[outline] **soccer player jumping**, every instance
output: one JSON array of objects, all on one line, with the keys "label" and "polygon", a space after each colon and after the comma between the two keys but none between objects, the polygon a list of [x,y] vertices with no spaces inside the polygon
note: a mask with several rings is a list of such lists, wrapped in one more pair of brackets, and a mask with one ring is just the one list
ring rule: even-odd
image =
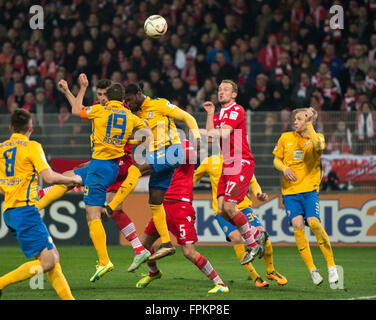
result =
[{"label": "soccer player jumping", "polygon": [[217,194],[218,202],[218,214],[233,225],[237,227],[246,245],[246,254],[241,262],[244,265],[253,261],[256,256],[260,258],[264,255],[266,242],[269,235],[264,231],[260,231],[255,227],[250,225],[245,215],[239,210],[237,205],[242,202],[248,191],[249,187],[254,171],[254,159],[249,147],[247,133],[245,112],[242,106],[238,105],[235,100],[238,92],[238,86],[231,80],[223,80],[218,89],[218,100],[221,105],[221,109],[219,113],[215,114],[215,107],[213,103],[208,101],[202,105],[207,112],[207,117],[206,128],[208,136],[219,139],[221,150],[223,157],[223,170],[218,185],[218,190]]},{"label": "soccer player jumping", "polygon": [[162,244],[158,251],[150,256],[148,260],[156,260],[175,253],[175,249],[171,242],[166,221],[166,216],[163,204],[164,196],[170,184],[174,171],[183,161],[184,155],[177,132],[174,120],[184,121],[193,134],[195,141],[199,147],[200,136],[196,120],[188,113],[163,98],[155,98],[153,99],[143,94],[141,86],[135,84],[130,84],[125,89],[125,102],[132,111],[137,111],[137,115],[147,123],[153,134],[153,139],[149,146],[149,150],[144,163],[136,163],[129,167],[127,177],[114,197],[114,198],[103,210],[103,214],[111,215],[112,211],[116,209],[135,188],[140,177],[146,175],[150,174],[149,187],[149,205],[155,226],[161,238]]},{"label": "soccer player jumping", "polygon": [[320,158],[325,148],[325,140],[323,135],[315,132],[313,125],[317,118],[317,112],[312,108],[300,108],[293,111],[294,123],[293,121],[295,131],[283,133],[274,149],[273,153],[275,156],[273,164],[276,169],[283,172],[282,189],[283,202],[291,225],[293,226],[296,243],[300,254],[310,273],[312,280],[315,285],[319,285],[324,281],[314,264],[308,240],[305,234],[304,224],[308,225],[311,230],[316,236],[318,243],[327,263],[329,284],[338,282],[338,276],[328,235],[320,223],[319,204],[318,192],[322,176]]}]

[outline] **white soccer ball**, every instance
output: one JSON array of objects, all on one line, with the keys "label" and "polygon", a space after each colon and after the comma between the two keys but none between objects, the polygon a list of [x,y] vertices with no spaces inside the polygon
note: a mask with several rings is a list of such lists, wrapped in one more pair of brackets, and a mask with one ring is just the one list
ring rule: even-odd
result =
[{"label": "white soccer ball", "polygon": [[162,36],[166,33],[167,29],[167,23],[165,19],[161,16],[159,15],[153,15],[148,17],[145,21],[144,26],[144,30],[147,35],[152,38],[158,38]]}]

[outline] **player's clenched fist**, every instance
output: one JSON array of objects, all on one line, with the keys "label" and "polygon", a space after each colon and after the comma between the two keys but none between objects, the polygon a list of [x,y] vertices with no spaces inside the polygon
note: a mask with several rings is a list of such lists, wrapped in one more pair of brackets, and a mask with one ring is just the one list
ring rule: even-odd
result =
[{"label": "player's clenched fist", "polygon": [[68,89],[68,85],[66,81],[66,80],[61,79],[58,83],[59,88],[64,92],[68,91],[69,87]]},{"label": "player's clenched fist", "polygon": [[80,86],[86,88],[88,87],[88,80],[85,74],[83,73],[82,72],[79,76],[79,80],[78,78]]},{"label": "player's clenched fist", "polygon": [[203,103],[203,107],[209,115],[210,114],[214,114],[215,110],[215,108],[214,104],[210,101],[207,101]]}]

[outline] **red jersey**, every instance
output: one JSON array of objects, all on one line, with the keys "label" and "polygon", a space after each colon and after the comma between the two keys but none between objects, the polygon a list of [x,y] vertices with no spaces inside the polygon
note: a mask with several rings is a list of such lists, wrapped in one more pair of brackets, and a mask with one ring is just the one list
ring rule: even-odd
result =
[{"label": "red jersey", "polygon": [[234,102],[226,108],[221,108],[220,112],[214,115],[213,124],[214,122],[214,128],[218,129],[225,125],[229,125],[234,129],[228,139],[220,139],[220,144],[223,157],[223,162],[224,166],[228,166],[234,163],[242,160],[253,161],[254,159],[249,147],[247,130],[246,123],[246,115],[243,107]]},{"label": "red jersey", "polygon": [[173,200],[191,202],[193,201],[193,181],[194,169],[195,165],[193,160],[196,158],[196,153],[193,146],[190,142],[186,140],[182,140],[181,145],[183,149],[184,155],[184,162],[177,168],[175,170],[172,180],[164,198],[167,200]]}]

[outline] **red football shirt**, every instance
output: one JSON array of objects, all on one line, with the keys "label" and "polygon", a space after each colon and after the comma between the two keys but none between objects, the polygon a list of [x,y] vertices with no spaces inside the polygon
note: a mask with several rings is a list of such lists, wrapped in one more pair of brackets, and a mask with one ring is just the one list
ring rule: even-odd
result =
[{"label": "red football shirt", "polygon": [[215,128],[218,129],[225,125],[229,125],[234,129],[228,139],[220,139],[220,144],[223,157],[224,165],[230,165],[234,162],[244,160],[253,161],[254,159],[249,146],[246,122],[246,115],[243,107],[234,102],[226,108],[221,108],[220,112],[214,115],[213,123]]},{"label": "red football shirt", "polygon": [[176,168],[170,185],[165,195],[165,199],[182,201],[191,202],[193,201],[193,181],[194,169],[195,165],[193,160],[196,159],[196,152],[193,146],[190,142],[186,140],[182,140],[181,143],[184,153],[184,162],[177,168]]}]

